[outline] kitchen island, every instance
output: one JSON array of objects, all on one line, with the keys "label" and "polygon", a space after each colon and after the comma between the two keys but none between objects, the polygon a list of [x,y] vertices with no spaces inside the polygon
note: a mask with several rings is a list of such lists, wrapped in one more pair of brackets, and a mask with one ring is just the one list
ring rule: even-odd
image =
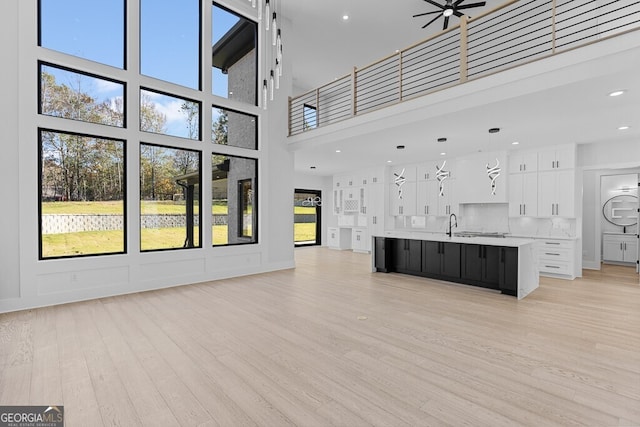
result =
[{"label": "kitchen island", "polygon": [[382,235],[372,236],[372,271],[377,272],[395,272],[472,285],[498,290],[502,293],[515,296],[521,300],[539,286],[538,259],[535,239],[504,237],[500,238],[476,236],[471,237],[451,236],[441,233],[387,231]]}]

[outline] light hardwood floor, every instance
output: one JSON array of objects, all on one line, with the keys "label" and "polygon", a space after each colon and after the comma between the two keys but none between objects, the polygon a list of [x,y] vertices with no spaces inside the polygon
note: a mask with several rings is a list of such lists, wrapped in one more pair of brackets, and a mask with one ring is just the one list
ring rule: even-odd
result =
[{"label": "light hardwood floor", "polygon": [[441,426],[567,426],[640,426],[640,288],[637,275],[628,269],[607,266],[602,272],[585,272],[585,278],[569,281],[541,278],[541,287],[523,301],[487,290],[408,276],[369,272],[370,256],[315,247],[296,249],[297,269],[0,315],[0,404],[64,404],[68,426],[133,425],[310,426]]}]

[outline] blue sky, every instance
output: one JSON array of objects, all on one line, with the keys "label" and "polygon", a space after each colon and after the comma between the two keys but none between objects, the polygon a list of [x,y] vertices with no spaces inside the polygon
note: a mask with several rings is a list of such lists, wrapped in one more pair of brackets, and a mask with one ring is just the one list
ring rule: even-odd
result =
[{"label": "blue sky", "polygon": [[[124,67],[124,0],[41,0],[42,21],[41,40],[42,46],[119,68]],[[146,75],[191,88],[198,88],[199,70],[198,52],[199,48],[199,0],[141,0],[141,72]],[[213,7],[212,44],[222,36],[238,21],[238,17],[218,7]],[[227,78],[214,68],[213,73],[213,94],[227,98]],[[184,122],[177,123],[179,116],[167,113],[168,129],[177,126],[184,129]],[[108,98],[116,95],[109,92],[107,85],[99,96]],[[170,104],[158,104],[160,110],[164,112],[171,108]],[[164,102],[166,98],[158,98],[157,103]]]}]

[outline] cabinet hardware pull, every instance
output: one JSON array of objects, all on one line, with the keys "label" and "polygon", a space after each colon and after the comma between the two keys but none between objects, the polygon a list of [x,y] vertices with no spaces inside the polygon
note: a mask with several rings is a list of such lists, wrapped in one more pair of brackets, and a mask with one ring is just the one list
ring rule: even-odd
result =
[{"label": "cabinet hardware pull", "polygon": [[545,244],[550,245],[560,245],[560,242],[545,242]]},{"label": "cabinet hardware pull", "polygon": [[523,204],[523,214],[526,215],[526,204]]},{"label": "cabinet hardware pull", "polygon": [[620,250],[623,250],[623,243],[620,243]]},{"label": "cabinet hardware pull", "polygon": [[558,266],[549,265],[545,265],[545,267],[550,268],[560,269],[560,267]]},{"label": "cabinet hardware pull", "polygon": [[550,253],[546,252],[545,255],[547,255],[560,256],[560,254],[556,253]]}]

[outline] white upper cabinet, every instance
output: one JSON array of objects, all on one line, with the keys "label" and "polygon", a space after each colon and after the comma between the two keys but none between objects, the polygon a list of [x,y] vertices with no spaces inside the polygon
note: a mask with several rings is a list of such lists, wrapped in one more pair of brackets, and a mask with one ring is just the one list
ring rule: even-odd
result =
[{"label": "white upper cabinet", "polygon": [[449,179],[436,186],[437,190],[436,194],[438,206],[438,216],[447,216],[453,213],[458,213],[458,199],[456,198],[457,180]]},{"label": "white upper cabinet", "polygon": [[390,209],[389,214],[392,216],[411,216],[416,215],[416,199],[417,191],[415,182],[404,182],[401,186],[394,183],[389,184],[389,198],[390,202],[389,205]]},{"label": "white upper cabinet", "polygon": [[519,173],[536,172],[538,168],[538,152],[534,151],[519,151],[517,152],[511,152],[509,155],[509,173]]},{"label": "white upper cabinet", "polygon": [[334,180],[333,184],[334,188],[345,188],[351,186],[353,182],[353,178],[349,175],[341,175],[337,176],[334,176]]},{"label": "white upper cabinet", "polygon": [[430,180],[434,180],[435,178],[436,170],[435,166],[435,162],[425,163],[417,166],[417,180],[418,182]]},{"label": "white upper cabinet", "polygon": [[456,195],[458,203],[507,203],[507,159],[505,151],[496,152],[478,153],[457,159]]},{"label": "white upper cabinet", "polygon": [[575,207],[575,170],[559,170],[557,171],[549,171],[539,172],[538,177],[538,215],[542,217],[551,217],[555,216],[564,217],[575,217],[576,208]]},{"label": "white upper cabinet", "polygon": [[518,173],[509,175],[509,217],[526,216],[534,217],[538,215],[538,175],[534,172],[532,173]]},{"label": "white upper cabinet", "polygon": [[368,171],[368,180],[367,184],[380,184],[384,183],[384,177],[386,168],[384,167],[375,167]]},{"label": "white upper cabinet", "polygon": [[397,182],[416,182],[416,166],[394,166],[390,168],[389,179],[389,183],[393,184]]},{"label": "white upper cabinet", "polygon": [[540,171],[561,170],[574,169],[576,164],[576,149],[573,145],[559,148],[540,150],[538,154],[538,170]]}]

